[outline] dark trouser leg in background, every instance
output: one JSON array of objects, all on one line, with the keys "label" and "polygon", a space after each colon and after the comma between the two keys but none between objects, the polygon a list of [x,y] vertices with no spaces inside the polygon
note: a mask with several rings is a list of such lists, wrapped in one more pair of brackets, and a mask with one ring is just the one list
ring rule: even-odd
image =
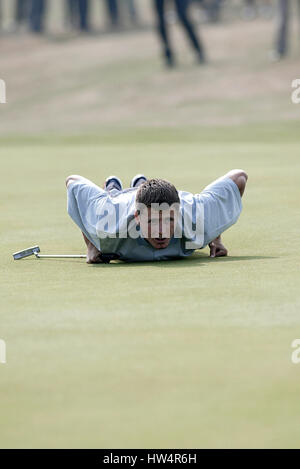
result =
[{"label": "dark trouser leg in background", "polygon": [[65,7],[65,21],[66,25],[74,27],[78,27],[78,17],[77,4],[77,0],[66,0]]},{"label": "dark trouser leg in background", "polygon": [[289,18],[290,0],[278,0],[279,16],[279,23],[277,37],[276,46],[276,50],[279,56],[281,57],[285,56],[287,52],[288,32],[289,22]]},{"label": "dark trouser leg in background", "polygon": [[178,17],[185,29],[189,39],[198,56],[200,63],[206,62],[205,61],[204,49],[201,40],[197,36],[193,25],[191,21],[188,16],[188,10],[189,0],[175,0]]},{"label": "dark trouser leg in background", "polygon": [[83,31],[88,31],[89,29],[88,17],[89,9],[89,0],[78,0],[78,4],[80,23],[80,29]]},{"label": "dark trouser leg in background", "polygon": [[30,26],[32,31],[38,33],[39,33],[43,32],[44,28],[44,19],[46,7],[46,0],[31,0],[30,22]]},{"label": "dark trouser leg in background", "polygon": [[154,5],[157,15],[157,22],[158,20],[157,28],[163,44],[165,58],[167,66],[174,66],[174,59],[173,54],[171,50],[170,43],[168,35],[166,20],[165,15],[165,0],[154,0]]},{"label": "dark trouser leg in background", "polygon": [[119,20],[119,10],[118,1],[116,0],[105,0],[107,9],[111,23],[112,26],[118,26],[120,21]]},{"label": "dark trouser leg in background", "polygon": [[138,15],[135,0],[126,0],[128,8],[130,18],[132,23],[135,24],[138,22]]},{"label": "dark trouser leg in background", "polygon": [[29,1],[27,0],[16,0],[15,7],[15,21],[17,24],[21,24],[23,22],[28,19],[29,8]]}]

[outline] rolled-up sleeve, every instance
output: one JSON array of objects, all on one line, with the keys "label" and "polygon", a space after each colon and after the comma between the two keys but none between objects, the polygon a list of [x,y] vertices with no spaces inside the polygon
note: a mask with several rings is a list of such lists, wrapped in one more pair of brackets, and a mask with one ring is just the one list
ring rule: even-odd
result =
[{"label": "rolled-up sleeve", "polygon": [[107,196],[106,192],[90,181],[84,178],[76,180],[69,184],[67,189],[68,197],[67,209],[70,216],[75,223],[96,248],[100,250],[100,241],[97,235],[96,227],[97,225],[97,205],[100,198]]},{"label": "rolled-up sleeve", "polygon": [[204,245],[206,245],[230,227],[237,222],[242,210],[242,199],[238,188],[234,181],[230,178],[226,177],[217,180],[208,186],[197,196],[202,200],[204,207]]}]

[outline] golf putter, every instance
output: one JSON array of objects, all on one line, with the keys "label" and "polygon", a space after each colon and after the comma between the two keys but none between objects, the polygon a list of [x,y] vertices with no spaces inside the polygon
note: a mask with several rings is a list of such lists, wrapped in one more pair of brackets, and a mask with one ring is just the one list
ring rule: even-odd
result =
[{"label": "golf putter", "polygon": [[34,255],[35,255],[36,258],[85,258],[86,260],[86,255],[77,255],[73,254],[69,255],[63,254],[51,254],[53,255],[40,254],[40,250],[39,246],[33,246],[33,247],[14,253],[13,256],[14,260],[17,260]]},{"label": "golf putter", "polygon": [[[40,254],[40,250],[39,246],[34,246],[15,253],[13,255],[14,260],[17,260],[34,255],[37,259],[44,258],[81,258],[85,259],[88,257],[84,254],[80,255],[72,254],[54,254],[50,255],[44,254]],[[100,255],[101,261],[105,264],[109,264],[113,260],[118,260],[120,256],[114,253],[101,253]]]}]

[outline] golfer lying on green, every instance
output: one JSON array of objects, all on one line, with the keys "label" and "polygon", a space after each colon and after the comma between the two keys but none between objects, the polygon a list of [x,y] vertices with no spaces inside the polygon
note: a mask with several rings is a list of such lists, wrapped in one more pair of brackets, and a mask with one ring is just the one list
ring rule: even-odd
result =
[{"label": "golfer lying on green", "polygon": [[130,189],[123,190],[122,183],[116,176],[108,177],[103,190],[83,177],[76,175],[69,176],[66,181],[68,193],[68,213],[82,231],[87,247],[87,263],[110,262],[113,258],[129,262],[140,261],[167,260],[189,256],[197,249],[202,249],[209,244],[211,257],[227,256],[227,251],[221,240],[221,234],[237,221],[242,209],[241,198],[244,192],[248,177],[244,170],[233,170],[208,186],[198,195],[183,191],[177,191],[173,184],[161,179],[147,179],[142,175],[138,175],[133,178]]}]

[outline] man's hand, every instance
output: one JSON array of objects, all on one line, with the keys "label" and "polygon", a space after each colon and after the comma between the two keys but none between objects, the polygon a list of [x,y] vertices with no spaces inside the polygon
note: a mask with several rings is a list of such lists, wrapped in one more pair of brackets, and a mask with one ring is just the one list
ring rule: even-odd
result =
[{"label": "man's hand", "polygon": [[210,257],[220,257],[227,256],[228,254],[228,252],[224,245],[223,245],[221,240],[221,236],[219,236],[209,244],[210,250]]},{"label": "man's hand", "polygon": [[96,264],[103,263],[103,259],[101,257],[101,253],[89,240],[85,235],[83,232],[83,237],[87,247],[87,258],[86,262],[89,264]]},{"label": "man's hand", "polygon": [[87,263],[90,264],[96,264],[103,263],[103,261],[101,257],[101,252],[94,246],[90,243],[89,244],[87,247]]}]

